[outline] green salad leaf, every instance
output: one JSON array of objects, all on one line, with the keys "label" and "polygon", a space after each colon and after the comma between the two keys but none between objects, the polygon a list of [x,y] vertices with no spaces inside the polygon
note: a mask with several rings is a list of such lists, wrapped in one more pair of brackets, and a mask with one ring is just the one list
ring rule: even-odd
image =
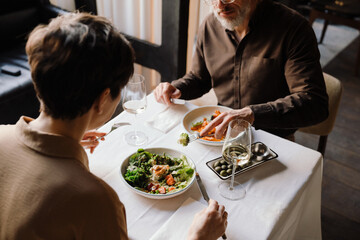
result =
[{"label": "green salad leaf", "polygon": [[203,121],[197,121],[199,122],[192,123],[192,127],[197,127],[203,124]]},{"label": "green salad leaf", "polygon": [[141,187],[145,187],[144,185],[146,181],[147,178],[146,173],[144,169],[135,167],[134,170],[129,169],[125,174],[125,179],[131,186],[136,187],[136,186]]}]

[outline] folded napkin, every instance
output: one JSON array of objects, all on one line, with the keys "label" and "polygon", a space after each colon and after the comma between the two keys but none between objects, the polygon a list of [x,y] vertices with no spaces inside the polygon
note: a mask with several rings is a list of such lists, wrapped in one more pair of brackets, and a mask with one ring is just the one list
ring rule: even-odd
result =
[{"label": "folded napkin", "polygon": [[159,130],[164,133],[166,133],[176,126],[181,120],[186,112],[188,111],[188,108],[184,105],[170,105],[158,114],[154,114],[150,119],[146,121],[147,124],[152,127]]},{"label": "folded napkin", "polygon": [[195,215],[195,214],[199,212],[203,209],[207,207],[207,206],[189,197],[178,209],[166,222],[162,227],[158,229],[155,233],[149,240],[179,240],[186,239],[188,231]]}]

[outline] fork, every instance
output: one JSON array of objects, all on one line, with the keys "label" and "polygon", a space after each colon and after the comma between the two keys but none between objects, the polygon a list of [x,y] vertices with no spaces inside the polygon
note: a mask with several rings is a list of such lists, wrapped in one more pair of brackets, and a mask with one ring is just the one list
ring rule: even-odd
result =
[{"label": "fork", "polygon": [[187,143],[190,143],[203,137],[207,137],[214,136],[214,134],[208,134],[201,137],[200,138],[200,133],[198,132],[195,133],[189,136],[189,142]]},{"label": "fork", "polygon": [[99,140],[104,137],[108,135],[113,131],[122,126],[131,125],[130,123],[126,122],[121,122],[117,123],[114,123],[111,128],[111,129],[106,135],[102,136],[96,138],[96,141]]}]

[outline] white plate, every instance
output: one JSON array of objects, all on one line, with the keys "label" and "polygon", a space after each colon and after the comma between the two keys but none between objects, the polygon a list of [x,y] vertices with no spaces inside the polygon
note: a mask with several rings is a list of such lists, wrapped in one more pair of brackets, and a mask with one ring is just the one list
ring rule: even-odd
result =
[{"label": "white plate", "polygon": [[146,148],[144,150],[153,154],[157,154],[161,155],[165,153],[167,155],[173,158],[173,157],[180,158],[181,154],[185,156],[187,160],[189,165],[194,169],[194,173],[188,185],[184,188],[178,191],[173,193],[161,194],[152,194],[141,191],[136,189],[126,182],[124,175],[129,164],[128,165],[129,158],[137,152],[133,153],[127,157],[123,160],[120,167],[120,171],[121,179],[128,188],[134,192],[142,196],[153,199],[165,199],[174,197],[179,195],[183,193],[188,190],[193,183],[195,179],[195,165],[191,158],[181,152],[173,149],[167,148]]},{"label": "white plate", "polygon": [[[182,120],[182,123],[184,128],[189,134],[193,134],[195,132],[191,130],[191,128],[192,124],[203,120],[204,117],[208,119],[208,118],[212,116],[217,109],[221,112],[226,112],[232,110],[231,108],[223,106],[215,105],[212,106],[204,106],[194,109],[190,111],[185,114]],[[224,142],[225,141],[209,141],[201,139],[196,140],[196,141],[206,145],[217,146],[222,146]]]}]

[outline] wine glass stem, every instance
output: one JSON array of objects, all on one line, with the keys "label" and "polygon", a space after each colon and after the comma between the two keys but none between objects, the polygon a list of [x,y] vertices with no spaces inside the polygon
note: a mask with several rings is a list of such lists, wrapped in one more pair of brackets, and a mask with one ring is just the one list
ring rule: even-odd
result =
[{"label": "wine glass stem", "polygon": [[233,190],[234,180],[236,166],[237,165],[233,164],[232,171],[231,180],[229,190],[233,191],[231,190]]},{"label": "wine glass stem", "polygon": [[134,134],[135,138],[137,138],[137,134],[136,121],[136,115],[137,115],[135,112],[134,117]]}]

